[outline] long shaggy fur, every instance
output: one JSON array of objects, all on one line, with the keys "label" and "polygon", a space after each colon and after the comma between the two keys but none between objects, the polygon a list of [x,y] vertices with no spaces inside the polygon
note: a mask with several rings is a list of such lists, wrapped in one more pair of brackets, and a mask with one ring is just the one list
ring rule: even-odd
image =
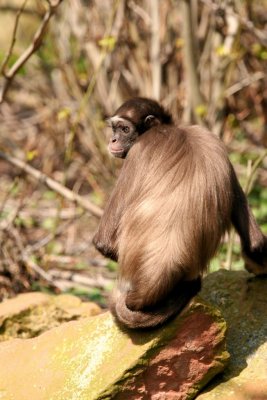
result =
[{"label": "long shaggy fur", "polygon": [[[229,228],[232,206],[231,167],[223,144],[213,135],[198,127],[182,128],[162,125],[145,132],[136,142],[129,152],[122,169],[121,177],[132,177],[124,182],[123,208],[118,229],[118,249],[120,270],[117,291],[126,294],[114,296],[119,300],[113,309],[118,319],[131,326],[144,327],[148,325],[152,317],[141,310],[154,305],[162,299],[166,299],[178,282],[184,282],[185,286],[181,285],[176,289],[183,293],[176,296],[176,303],[173,298],[169,301],[176,313],[196,294],[197,290],[189,291],[186,282],[196,280],[201,276],[217,249],[223,234]],[[162,319],[170,318],[164,307],[159,313]],[[126,299],[127,310],[122,303]]]},{"label": "long shaggy fur", "polygon": [[[110,302],[111,311],[119,321],[130,328],[146,328],[160,325],[183,309],[190,300],[200,289],[201,278],[211,259],[215,254],[222,237],[232,222],[240,236],[247,269],[257,274],[267,273],[267,239],[260,230],[249,208],[246,197],[240,186],[223,144],[216,136],[198,126],[185,127],[175,126],[172,122],[171,116],[157,103],[148,99],[138,98],[127,101],[116,111],[115,115],[132,123],[137,128],[138,136],[128,153],[114,189],[105,209],[98,231],[93,240],[97,248],[105,255],[119,262],[120,267],[117,285]],[[149,114],[156,115],[155,126],[150,129],[141,123]]]}]

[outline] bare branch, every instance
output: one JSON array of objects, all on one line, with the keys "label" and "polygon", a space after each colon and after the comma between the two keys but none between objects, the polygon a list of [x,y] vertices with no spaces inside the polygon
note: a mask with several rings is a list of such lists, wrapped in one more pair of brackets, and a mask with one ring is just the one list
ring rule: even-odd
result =
[{"label": "bare branch", "polygon": [[245,194],[247,195],[251,192],[253,184],[253,181],[258,169],[258,168],[262,162],[267,156],[267,150],[266,150],[264,151],[263,151],[251,166],[248,172],[247,180],[245,185],[244,190]]},{"label": "bare branch", "polygon": [[200,85],[198,73],[197,68],[196,52],[194,46],[194,36],[192,24],[192,12],[191,5],[189,0],[182,0],[183,29],[184,40],[185,58],[185,70],[187,71],[187,75],[186,79],[188,92],[189,101],[189,105],[194,116],[196,121],[202,125],[203,122],[196,111],[197,107],[205,104],[204,99],[200,91]]},{"label": "bare branch", "polygon": [[152,77],[152,90],[153,96],[156,100],[160,100],[161,76],[160,50],[160,22],[159,7],[160,5],[159,0],[150,0],[151,16],[151,55]]},{"label": "bare branch", "polygon": [[267,75],[260,71],[258,71],[254,73],[254,74],[247,77],[234,84],[230,87],[225,90],[225,96],[228,97],[229,97],[246,87],[252,84],[257,81],[265,78],[266,76]]},{"label": "bare branch", "polygon": [[212,90],[207,118],[209,124],[212,128],[213,133],[218,136],[221,136],[224,122],[225,106],[225,87],[227,79],[226,78],[231,70],[230,68],[233,62],[233,58],[231,56],[239,29],[240,25],[238,19],[233,12],[234,2],[230,0],[225,8],[225,21],[227,30],[225,37],[218,33],[214,33],[214,41],[217,47],[220,46],[224,51],[223,57],[215,54],[213,66],[213,77]]},{"label": "bare branch", "polygon": [[74,283],[83,285],[84,286],[97,288],[102,289],[104,289],[109,286],[113,280],[111,279],[104,278],[103,276],[99,275],[98,276],[94,278],[70,271],[62,271],[57,269],[53,269],[49,271],[52,277],[58,282],[58,280],[64,280],[70,281]]},{"label": "bare branch", "polygon": [[8,230],[9,234],[11,234],[15,241],[18,248],[20,252],[21,260],[22,261],[24,262],[26,266],[34,271],[41,277],[48,282],[54,286],[60,289],[54,281],[53,282],[53,277],[46,271],[45,271],[38,265],[32,260],[31,255],[24,247],[18,231],[11,227]]},{"label": "bare branch", "polygon": [[[248,20],[235,12],[232,9],[231,14],[231,15],[238,19],[240,23],[241,24],[246,27],[249,31],[253,33],[256,38],[260,41],[263,46],[267,46],[267,34],[263,31],[255,27],[252,21]],[[217,4],[211,0],[201,0],[202,3],[206,5],[211,9],[214,11],[222,10],[226,7],[218,4]]]},{"label": "bare branch", "polygon": [[[11,4],[6,4],[2,5],[1,3],[0,8],[0,12],[6,12],[15,13],[17,14],[21,8],[21,6],[19,7],[15,5]],[[23,14],[29,15],[33,15],[37,17],[41,18],[42,14],[38,12],[39,11],[35,9],[30,6],[29,6],[25,8],[24,7]]]},{"label": "bare branch", "polygon": [[4,101],[8,90],[14,78],[19,70],[27,61],[40,47],[42,43],[45,32],[48,24],[51,18],[55,13],[58,7],[63,0],[58,0],[53,3],[49,1],[48,2],[49,7],[42,20],[41,24],[35,34],[32,42],[13,65],[6,73],[3,68],[4,66],[4,69],[9,59],[15,43],[16,38],[16,34],[19,17],[22,12],[25,5],[25,1],[23,4],[16,19],[12,38],[12,42],[7,56],[7,59],[4,63],[2,69],[4,77],[4,81],[0,93],[0,105]]},{"label": "bare branch", "polygon": [[28,0],[24,0],[20,8],[17,12],[15,20],[14,28],[13,30],[12,37],[9,49],[6,56],[3,61],[1,68],[1,72],[6,78],[6,74],[5,71],[8,63],[12,54],[16,40],[17,31],[20,18],[25,8],[27,1]]},{"label": "bare branch", "polygon": [[18,158],[8,155],[0,151],[0,158],[19,168],[40,182],[44,183],[51,189],[70,201],[74,202],[78,204],[93,215],[101,218],[103,212],[102,212],[101,208],[93,204],[88,200],[75,193],[58,182],[49,177],[45,174],[39,171]]}]

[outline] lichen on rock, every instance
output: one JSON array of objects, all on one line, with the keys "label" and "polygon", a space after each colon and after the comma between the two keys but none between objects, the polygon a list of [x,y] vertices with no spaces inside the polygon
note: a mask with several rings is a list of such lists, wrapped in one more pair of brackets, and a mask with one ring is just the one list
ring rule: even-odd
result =
[{"label": "lichen on rock", "polygon": [[102,310],[95,303],[89,302],[82,302],[77,296],[63,294],[58,296],[54,296],[37,292],[22,294],[12,299],[6,300],[0,304],[0,342],[13,338],[31,338],[39,335],[44,332],[65,322],[99,314]]}]

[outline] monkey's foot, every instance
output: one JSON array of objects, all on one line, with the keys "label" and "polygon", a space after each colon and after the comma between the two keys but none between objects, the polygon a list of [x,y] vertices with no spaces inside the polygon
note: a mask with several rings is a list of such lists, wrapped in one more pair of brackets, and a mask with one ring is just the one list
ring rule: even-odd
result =
[{"label": "monkey's foot", "polygon": [[260,251],[247,254],[243,251],[243,256],[245,263],[245,267],[248,271],[253,273],[256,275],[267,275],[267,245],[265,245],[263,249]]}]

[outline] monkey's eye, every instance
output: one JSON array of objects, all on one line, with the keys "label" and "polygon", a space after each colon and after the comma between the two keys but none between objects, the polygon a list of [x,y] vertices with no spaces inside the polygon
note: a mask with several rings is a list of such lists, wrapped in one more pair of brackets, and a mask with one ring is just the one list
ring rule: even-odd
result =
[{"label": "monkey's eye", "polygon": [[124,126],[123,125],[122,130],[124,133],[129,133],[130,132],[130,128],[128,126]]}]

